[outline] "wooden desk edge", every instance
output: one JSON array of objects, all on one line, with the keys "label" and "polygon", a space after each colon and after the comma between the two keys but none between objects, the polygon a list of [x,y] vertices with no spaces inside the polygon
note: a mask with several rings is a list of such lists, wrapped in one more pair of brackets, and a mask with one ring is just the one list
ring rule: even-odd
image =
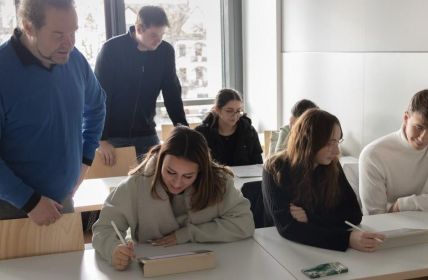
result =
[{"label": "wooden desk edge", "polygon": [[80,212],[80,213],[84,212],[93,211],[98,211],[102,209],[103,204],[96,204],[98,205],[82,206],[78,206],[74,207],[74,211],[76,212]]}]

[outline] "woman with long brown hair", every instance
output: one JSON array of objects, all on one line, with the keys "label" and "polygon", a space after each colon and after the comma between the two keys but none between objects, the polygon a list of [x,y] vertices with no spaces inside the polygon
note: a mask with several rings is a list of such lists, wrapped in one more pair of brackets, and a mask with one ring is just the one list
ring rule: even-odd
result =
[{"label": "woman with long brown hair", "polygon": [[130,228],[132,240],[142,243],[150,241],[153,245],[168,246],[189,242],[229,242],[250,237],[254,231],[254,223],[250,208],[250,204],[234,186],[233,175],[227,168],[220,166],[212,161],[205,138],[198,132],[183,126],[174,128],[169,138],[163,143],[152,148],[142,163],[132,172],[128,180],[124,182],[108,197],[100,214],[99,220],[93,225],[93,247],[117,269],[122,270],[126,268],[134,254],[133,243],[122,245],[116,235],[110,221],[114,221],[122,235]]},{"label": "woman with long brown hair", "polygon": [[375,251],[379,244],[379,239],[384,239],[383,235],[369,232],[349,231],[349,227],[345,224],[346,220],[354,224],[359,224],[362,219],[362,214],[355,194],[348,182],[339,163],[338,157],[340,153],[339,144],[342,140],[342,131],[339,120],[328,112],[317,109],[310,109],[301,116],[291,130],[286,150],[270,158],[266,163],[262,183],[265,206],[281,236],[292,241],[323,248],[345,251],[349,247],[363,251]]}]

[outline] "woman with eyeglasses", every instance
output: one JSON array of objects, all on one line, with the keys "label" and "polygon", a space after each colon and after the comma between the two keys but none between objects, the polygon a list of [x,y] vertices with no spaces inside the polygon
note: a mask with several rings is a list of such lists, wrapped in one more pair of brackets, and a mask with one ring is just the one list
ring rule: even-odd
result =
[{"label": "woman with eyeglasses", "polygon": [[251,123],[251,119],[246,116],[243,111],[243,105],[241,96],[236,90],[230,89],[221,89],[216,97],[215,103],[211,111],[199,126],[194,129],[203,134],[206,138],[214,160],[221,164],[231,166],[248,165],[262,163],[262,150],[257,133]]},{"label": "woman with eyeglasses", "polygon": [[286,149],[268,159],[264,167],[262,187],[266,211],[271,215],[278,231],[281,236],[292,241],[308,245],[334,250],[345,251],[349,247],[362,251],[376,251],[385,235],[370,232],[350,231],[346,221],[356,225],[361,223],[362,215],[356,196],[345,176],[338,159],[340,153],[339,145],[342,141],[342,131],[339,120],[328,112],[317,109],[310,109],[303,114],[292,127]]}]

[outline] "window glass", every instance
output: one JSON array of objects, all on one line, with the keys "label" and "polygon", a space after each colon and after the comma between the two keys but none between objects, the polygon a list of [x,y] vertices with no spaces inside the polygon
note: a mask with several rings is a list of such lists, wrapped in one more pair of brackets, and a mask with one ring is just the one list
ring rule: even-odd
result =
[{"label": "window glass", "polygon": [[100,49],[101,49],[102,45],[106,40],[105,22],[104,5],[104,0],[75,0],[75,4],[78,17],[78,22],[79,28],[76,34],[76,43],[75,45],[79,50],[85,56],[92,68],[95,67],[96,58]]},{"label": "window glass", "polygon": [[13,32],[14,27],[16,27],[16,11],[15,7],[14,0],[0,0],[0,44],[8,40],[11,36]]},{"label": "window glass", "polygon": [[[214,98],[216,94],[222,85],[221,33],[221,27],[220,0],[125,0],[125,14],[127,29],[135,23],[137,14],[141,7],[147,5],[155,5],[163,7],[167,14],[170,24],[170,28],[167,28],[163,39],[168,42],[174,47],[176,55],[176,70],[182,86],[182,96],[183,100],[192,100],[204,98]],[[206,113],[212,105],[201,105],[185,106],[186,115],[189,122],[200,122]],[[159,129],[159,124],[164,123],[171,123],[164,107],[158,107],[157,110],[156,122]],[[162,100],[161,94],[158,100]]]}]

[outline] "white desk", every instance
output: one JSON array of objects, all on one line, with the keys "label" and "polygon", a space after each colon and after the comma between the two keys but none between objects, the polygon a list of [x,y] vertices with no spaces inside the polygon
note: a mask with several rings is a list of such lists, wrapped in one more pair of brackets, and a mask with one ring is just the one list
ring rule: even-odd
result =
[{"label": "white desk", "polygon": [[[79,188],[76,192],[74,198],[74,208],[76,212],[80,212],[101,210],[106,198],[110,194],[111,188],[116,187],[124,180],[129,176],[118,176],[120,177],[115,177],[92,179],[85,179],[82,183]],[[262,169],[260,169],[260,177],[247,177],[243,178],[235,176],[234,179],[236,189],[241,189],[242,185],[247,182],[256,181],[261,181],[261,173]],[[234,170],[235,166],[230,168]]]},{"label": "white desk", "polygon": [[[137,256],[151,255],[180,252],[198,249],[209,249],[215,251],[217,263],[215,269],[175,274],[153,278],[157,280],[175,279],[198,280],[227,280],[231,279],[254,280],[266,279],[273,280],[296,279],[267,253],[252,238],[243,241],[221,244],[188,244],[165,248],[160,248],[149,245],[142,245],[137,247]],[[58,279],[64,280],[89,279],[103,280],[108,279],[143,279],[143,273],[137,263],[132,263],[126,271],[117,271],[97,255],[93,249],[79,252],[67,253],[0,261],[0,279],[4,280],[29,279],[35,280]]]},{"label": "white desk", "polygon": [[[242,166],[234,166],[230,167],[234,173],[235,174],[234,179],[235,186],[237,189],[241,189],[244,183],[255,181],[261,181],[262,179],[262,173],[263,169],[261,164],[254,164],[256,165]],[[245,174],[245,168],[248,167],[248,174]]]},{"label": "white desk", "polygon": [[80,212],[100,210],[105,200],[110,193],[112,187],[117,187],[121,182],[127,178],[127,176],[118,176],[120,177],[115,177],[92,179],[85,179],[80,186],[76,192],[73,199],[74,201],[74,208],[76,212]]},{"label": "white desk", "polygon": [[[318,264],[337,261],[342,263],[350,269],[348,273],[328,278],[335,279],[402,279],[428,276],[428,244],[422,244],[388,249],[384,249],[371,253],[366,253],[350,249],[345,252],[340,252],[308,246],[289,241],[281,237],[275,227],[269,228],[257,229],[253,238],[280,263],[298,279],[308,279],[301,271],[301,269],[314,266]],[[428,213],[420,212],[401,212],[403,213],[386,214],[371,216],[364,216],[362,224],[378,230],[385,230],[403,227],[428,228]]]}]

